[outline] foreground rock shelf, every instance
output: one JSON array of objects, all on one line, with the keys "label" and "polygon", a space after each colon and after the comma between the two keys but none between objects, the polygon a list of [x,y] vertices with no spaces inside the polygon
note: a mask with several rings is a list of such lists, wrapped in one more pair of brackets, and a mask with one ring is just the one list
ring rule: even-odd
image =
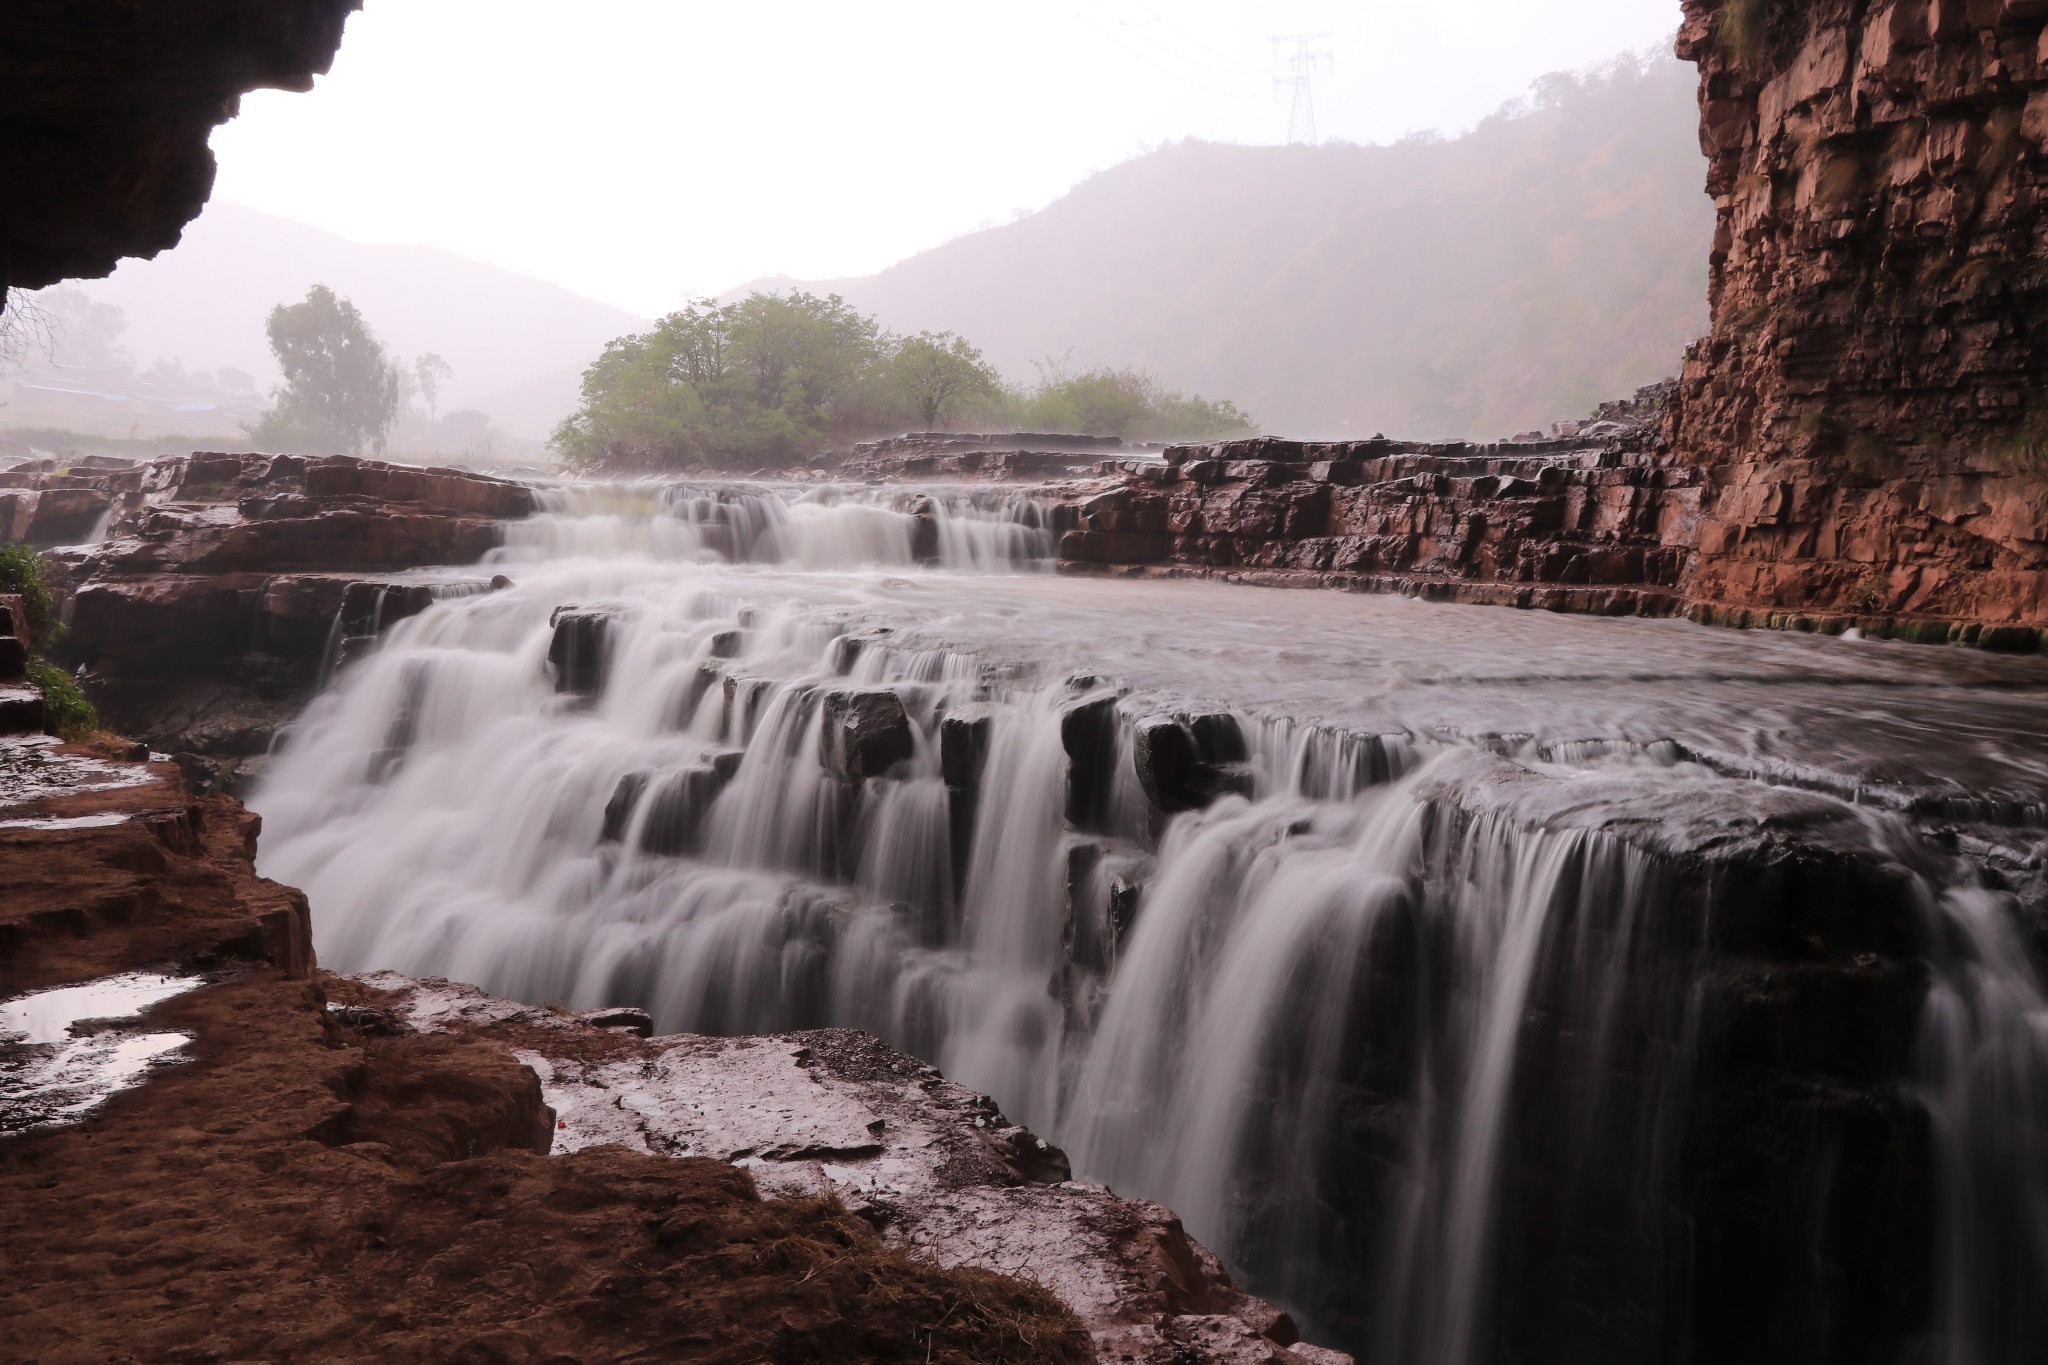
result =
[{"label": "foreground rock shelf", "polygon": [[[0,806],[0,998],[145,969],[205,983],[101,1029],[191,1040],[75,1121],[53,1123],[0,1074],[0,1241],[12,1270],[0,1295],[18,1353],[41,1362],[190,1358],[609,1360],[644,1351],[693,1358],[1335,1362],[1346,1358],[1299,1343],[1286,1315],[1241,1293],[1167,1210],[1068,1181],[1065,1158],[929,1068],[852,1031],[743,1039],[639,1038],[630,1013],[593,1020],[508,1004],[444,982],[334,978],[313,967],[304,898],[252,873],[257,820],[227,797],[190,798],[171,764],[122,762],[31,737],[0,741],[7,804]],[[33,1045],[0,1039],[2,1063]]]}]

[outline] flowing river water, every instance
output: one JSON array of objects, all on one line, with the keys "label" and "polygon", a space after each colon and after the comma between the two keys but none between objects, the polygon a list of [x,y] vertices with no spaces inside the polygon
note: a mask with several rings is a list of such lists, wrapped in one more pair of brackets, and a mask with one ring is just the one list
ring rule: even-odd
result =
[{"label": "flowing river water", "polygon": [[323,964],[451,977],[530,1002],[648,1007],[662,1031],[741,1032],[856,1025],[931,1060],[1070,1152],[1077,1177],[1168,1203],[1255,1288],[1293,1308],[1309,1332],[1380,1362],[1896,1358],[1976,1365],[2029,1358],[2048,1332],[2048,1009],[2036,963],[2040,849],[2048,814],[2048,671],[2039,662],[1891,643],[1741,633],[1335,594],[1051,574],[1046,517],[1028,495],[989,489],[560,488],[494,557],[512,587],[447,595],[349,658],[284,741],[253,803],[266,820],[260,869],[309,893]]}]

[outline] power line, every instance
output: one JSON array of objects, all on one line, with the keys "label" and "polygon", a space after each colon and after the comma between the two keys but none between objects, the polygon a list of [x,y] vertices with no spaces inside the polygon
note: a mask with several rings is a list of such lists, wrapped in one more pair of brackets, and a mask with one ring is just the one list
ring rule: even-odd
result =
[{"label": "power line", "polygon": [[[1291,102],[1287,143],[1315,145],[1318,141],[1315,123],[1312,82],[1315,76],[1332,74],[1332,60],[1326,45],[1329,33],[1272,36],[1273,51],[1283,73],[1273,77],[1274,92],[1291,91]],[[1289,55],[1282,57],[1283,46],[1293,49]]]}]

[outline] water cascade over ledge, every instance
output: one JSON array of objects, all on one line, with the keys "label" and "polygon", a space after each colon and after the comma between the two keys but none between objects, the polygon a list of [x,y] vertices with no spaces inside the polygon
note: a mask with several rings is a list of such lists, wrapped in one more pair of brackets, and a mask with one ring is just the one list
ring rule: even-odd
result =
[{"label": "water cascade over ledge", "polygon": [[1050,552],[1043,511],[1016,493],[709,486],[558,489],[495,557],[512,588],[440,598],[345,665],[287,738],[254,804],[266,818],[261,870],[308,892],[326,965],[447,976],[528,1001],[647,1007],[661,1030],[725,1033],[853,1024],[930,1059],[1072,1153],[1077,1176],[1170,1204],[1255,1287],[1370,1361],[1918,1358],[1970,1365],[2019,1359],[2048,1329],[2048,1006],[2035,965],[2043,751],[2010,741],[2048,715],[2048,681],[2031,664],[1854,644],[1182,583],[1079,582],[1030,573]]}]

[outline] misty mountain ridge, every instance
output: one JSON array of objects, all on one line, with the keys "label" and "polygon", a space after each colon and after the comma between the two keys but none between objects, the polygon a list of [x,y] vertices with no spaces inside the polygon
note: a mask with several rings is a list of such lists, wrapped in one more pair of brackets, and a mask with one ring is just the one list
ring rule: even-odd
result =
[{"label": "misty mountain ridge", "polygon": [[[1175,388],[1237,402],[1267,430],[1296,435],[1499,436],[1577,414],[1675,371],[1683,346],[1706,327],[1704,267],[1713,222],[1697,148],[1695,87],[1690,67],[1661,57],[1620,59],[1588,74],[1548,76],[1528,95],[1456,139],[1425,135],[1392,145],[1250,146],[1181,141],[1088,177],[1042,211],[954,238],[868,277],[806,282],[775,276],[737,290],[835,292],[897,333],[951,330],[971,340],[1011,381],[1032,382],[1040,365],[1141,367]],[[355,303],[399,358],[436,351],[453,366],[439,410],[480,409],[512,435],[542,439],[577,406],[579,376],[608,340],[649,326],[633,313],[437,247],[369,244],[234,204],[213,203],[173,250],[76,287],[126,312],[125,346],[143,366],[160,356],[196,369],[247,370],[267,390],[277,379],[262,325],[270,308],[324,282]]]},{"label": "misty mountain ridge", "polygon": [[1186,140],[1091,176],[1041,212],[954,239],[869,277],[810,282],[773,278],[742,287],[838,293],[894,331],[951,330],[971,339],[1012,380],[1031,380],[1035,363],[1145,367],[1176,387],[1237,401],[1269,431],[1314,436],[1493,437],[1575,415],[1676,371],[1683,346],[1706,329],[1705,265],[1715,220],[1697,147],[1696,77],[1690,67],[1664,55],[1622,58],[1585,74],[1558,73],[1458,138],[1424,135],[1393,145],[1241,146]]}]

